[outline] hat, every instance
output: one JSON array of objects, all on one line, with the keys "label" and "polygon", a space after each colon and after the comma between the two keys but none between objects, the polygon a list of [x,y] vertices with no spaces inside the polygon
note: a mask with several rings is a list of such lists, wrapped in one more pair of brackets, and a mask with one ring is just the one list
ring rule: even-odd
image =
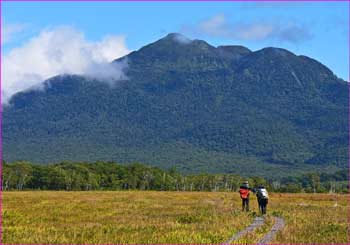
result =
[{"label": "hat", "polygon": [[248,187],[249,185],[248,181],[245,181],[241,184],[244,186]]}]

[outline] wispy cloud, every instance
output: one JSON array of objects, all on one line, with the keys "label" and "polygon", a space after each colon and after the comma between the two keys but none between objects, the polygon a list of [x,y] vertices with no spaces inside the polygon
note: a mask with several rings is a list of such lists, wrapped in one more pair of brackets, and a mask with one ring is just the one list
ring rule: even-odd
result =
[{"label": "wispy cloud", "polygon": [[115,59],[130,53],[126,46],[124,36],[106,36],[102,40],[95,42],[90,41],[86,39],[83,33],[71,27],[57,27],[52,29],[43,31],[19,47],[13,49],[3,56],[2,71],[2,93],[3,103],[8,102],[12,95],[16,93],[37,86],[45,80],[53,76],[61,74],[79,74],[101,79],[111,80],[115,79],[117,80],[124,77],[123,70],[126,64],[111,64],[110,62]]},{"label": "wispy cloud", "polygon": [[173,36],[173,39],[178,42],[182,44],[188,44],[192,42],[192,40],[183,35],[179,33],[175,33]]},{"label": "wispy cloud", "polygon": [[235,40],[252,40],[257,41],[271,39],[288,42],[295,43],[310,39],[312,36],[309,30],[305,27],[292,22],[286,23],[261,21],[243,22],[229,22],[224,14],[219,14],[202,21],[197,24],[198,25],[184,26],[181,31],[185,33],[189,33],[197,35],[205,35],[209,36]]},{"label": "wispy cloud", "polygon": [[26,29],[27,25],[23,24],[15,23],[11,23],[13,24],[7,24],[3,25],[2,30],[2,40],[1,38],[2,44],[5,44],[11,41],[15,35],[22,32]]}]

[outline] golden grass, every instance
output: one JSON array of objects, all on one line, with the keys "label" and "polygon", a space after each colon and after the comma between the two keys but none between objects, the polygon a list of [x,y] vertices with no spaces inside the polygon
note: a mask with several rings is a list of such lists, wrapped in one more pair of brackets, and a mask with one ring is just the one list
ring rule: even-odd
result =
[{"label": "golden grass", "polygon": [[3,235],[5,243],[219,243],[228,239],[231,235],[247,226],[252,220],[251,216],[240,212],[240,200],[231,193],[200,193],[178,192],[138,192],[5,192],[3,200],[3,225],[4,231]]},{"label": "golden grass", "polygon": [[[248,226],[254,218],[254,212],[258,212],[255,197],[251,198],[251,213],[241,213],[241,203],[238,193],[216,192],[143,192],[138,191],[102,192],[69,192],[39,191],[37,192],[3,192],[3,243],[70,243],[77,244],[88,243],[92,244],[121,243],[222,243],[229,239],[232,235]],[[246,235],[238,242],[244,244],[257,242],[266,234],[273,224],[272,213],[284,217],[287,224],[284,230],[278,234],[274,243],[346,243],[346,233],[347,215],[346,208],[348,196],[339,196],[336,207],[334,197],[326,194],[271,194],[271,200],[268,206],[267,222],[253,234]]]},{"label": "golden grass", "polygon": [[314,243],[323,244],[327,243],[340,244],[346,244],[350,243],[349,237],[346,234],[350,234],[349,229],[349,195],[323,194],[278,194],[272,196],[273,200],[269,208],[273,214],[278,215],[284,218],[286,222],[286,226],[284,230],[278,234],[273,243],[300,243],[307,244]]}]

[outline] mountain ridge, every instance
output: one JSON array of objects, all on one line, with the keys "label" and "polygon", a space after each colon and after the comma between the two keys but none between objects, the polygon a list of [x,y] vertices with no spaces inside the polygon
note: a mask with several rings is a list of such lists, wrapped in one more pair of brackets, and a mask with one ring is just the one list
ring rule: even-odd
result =
[{"label": "mountain ridge", "polygon": [[118,82],[114,85],[75,75],[57,76],[46,81],[42,91],[28,91],[15,95],[10,101],[10,105],[4,108],[3,120],[4,134],[4,159],[8,161],[25,160],[44,163],[71,160],[91,161],[110,160],[121,162],[141,161],[166,168],[174,166],[185,172],[238,172],[243,171],[266,175],[273,173],[281,174],[290,167],[297,172],[312,168],[327,169],[345,168],[347,161],[347,127],[348,104],[347,83],[337,77],[326,67],[317,61],[282,49],[269,47],[254,52],[242,46],[236,45],[214,47],[204,41],[187,39],[177,34],[171,34],[112,62],[127,61],[129,65],[125,72],[128,80]]}]

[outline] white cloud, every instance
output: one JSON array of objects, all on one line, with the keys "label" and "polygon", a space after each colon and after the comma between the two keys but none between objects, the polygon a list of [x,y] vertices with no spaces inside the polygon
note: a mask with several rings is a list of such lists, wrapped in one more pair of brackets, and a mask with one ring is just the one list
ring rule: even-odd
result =
[{"label": "white cloud", "polygon": [[123,71],[128,67],[127,59],[123,59],[123,61],[119,62],[109,63],[111,62],[107,62],[91,63],[85,70],[83,76],[88,77],[109,83],[111,85],[113,85],[115,81],[128,79],[127,78]]},{"label": "white cloud", "polygon": [[106,36],[101,41],[95,42],[86,40],[84,34],[70,27],[57,27],[53,29],[42,31],[38,36],[34,37],[20,47],[15,48],[3,56],[2,91],[3,104],[9,101],[12,95],[18,92],[37,86],[45,80],[53,76],[61,74],[78,74],[91,76],[95,78],[108,79],[120,79],[123,75],[122,67],[126,64],[116,65],[109,64],[111,61],[122,56],[126,55],[129,51],[126,46],[124,36]]},{"label": "white cloud", "polygon": [[25,30],[26,26],[27,25],[16,23],[12,24],[7,24],[3,25],[2,30],[2,36],[1,38],[2,44],[5,44],[11,41],[15,35]]},{"label": "white cloud", "polygon": [[192,42],[192,40],[179,33],[174,33],[173,35],[173,39],[178,42],[182,44],[188,44]]},{"label": "white cloud", "polygon": [[202,21],[194,26],[185,26],[181,32],[189,32],[198,35],[208,35],[214,37],[224,38],[236,40],[252,40],[257,41],[269,39],[276,39],[282,41],[293,42],[297,42],[305,40],[311,37],[308,29],[302,26],[292,23],[285,24],[276,22],[274,23],[262,21],[244,22],[228,22],[226,16],[222,14],[218,14],[208,19]]},{"label": "white cloud", "polygon": [[199,24],[199,29],[209,34],[216,35],[225,35],[227,31],[226,28],[226,19],[224,15],[222,14],[218,14],[220,15],[213,16],[213,17],[203,21],[200,23]]}]

